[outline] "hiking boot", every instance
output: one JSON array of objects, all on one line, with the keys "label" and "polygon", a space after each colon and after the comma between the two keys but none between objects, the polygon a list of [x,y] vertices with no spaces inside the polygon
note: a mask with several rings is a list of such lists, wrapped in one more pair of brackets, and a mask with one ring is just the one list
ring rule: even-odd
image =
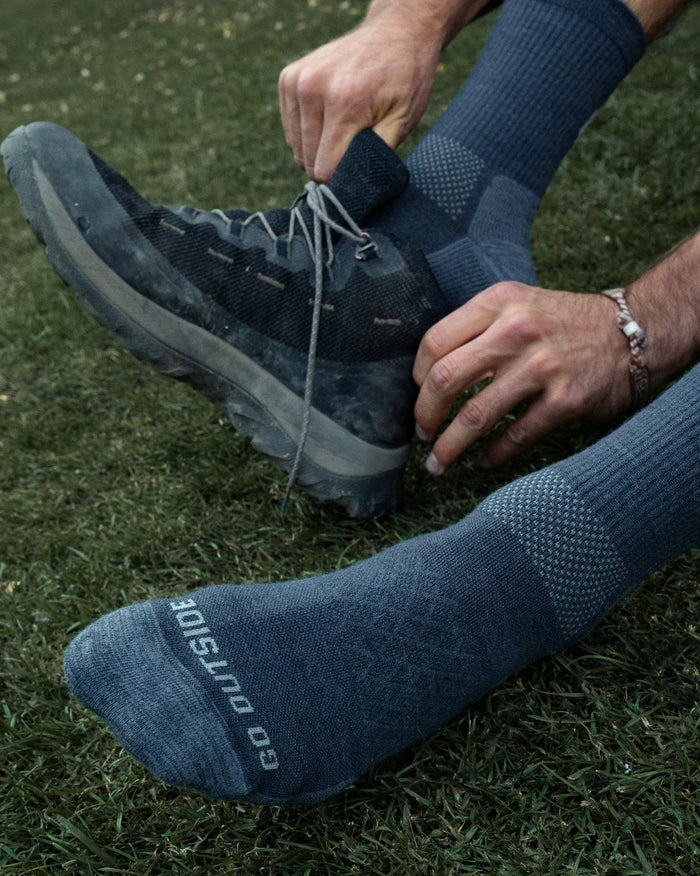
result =
[{"label": "hiking boot", "polygon": [[89,312],[129,350],[165,374],[185,380],[221,407],[238,430],[263,454],[315,497],[341,503],[353,517],[387,513],[397,507],[402,473],[410,448],[416,390],[411,375],[414,356],[423,333],[446,312],[446,305],[420,250],[380,229],[361,230],[362,219],[405,188],[409,174],[394,152],[369,130],[357,135],[328,186],[311,182],[290,209],[251,214],[238,210],[204,212],[190,207],[175,209],[149,204],[125,180],[69,132],[51,123],[37,123],[16,129],[1,146],[7,174],[20,199],[22,211],[56,271],[74,289]]}]

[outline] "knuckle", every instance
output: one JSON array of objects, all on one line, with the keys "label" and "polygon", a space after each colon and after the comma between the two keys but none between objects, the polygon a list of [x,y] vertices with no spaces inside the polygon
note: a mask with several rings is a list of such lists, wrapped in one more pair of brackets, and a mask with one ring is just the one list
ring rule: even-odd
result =
[{"label": "knuckle", "polygon": [[449,358],[445,357],[437,361],[430,370],[429,377],[429,385],[431,389],[439,395],[447,395],[457,391],[457,371]]},{"label": "knuckle", "polygon": [[299,78],[301,74],[301,66],[299,62],[293,62],[283,68],[278,77],[278,88],[280,92],[287,93],[292,93],[296,91]]},{"label": "knuckle", "polygon": [[422,342],[423,351],[426,353],[430,360],[435,361],[441,358],[446,348],[445,331],[439,322],[428,329],[423,337]]},{"label": "knuckle", "polygon": [[543,400],[543,406],[549,418],[553,421],[562,422],[570,420],[577,416],[580,412],[578,400],[571,392],[562,389],[553,392]]},{"label": "knuckle", "polygon": [[335,80],[331,82],[328,93],[328,97],[330,102],[341,105],[350,102],[354,99],[354,89],[351,83],[341,80],[339,81]]},{"label": "knuckle", "polygon": [[532,373],[536,378],[538,383],[550,381],[561,372],[561,364],[559,356],[551,349],[546,346],[537,350],[532,356],[529,363],[529,367]]},{"label": "knuckle", "polygon": [[330,81],[323,98],[328,108],[339,122],[346,123],[355,123],[367,113],[366,97],[355,81],[344,79]]},{"label": "knuckle", "polygon": [[301,73],[296,77],[294,85],[295,89],[300,101],[304,103],[315,101],[322,91],[322,84],[318,76],[313,72],[308,70]]},{"label": "knuckle", "polygon": [[520,290],[519,284],[513,281],[500,281],[491,286],[486,291],[490,294],[499,298],[510,299],[519,294]]},{"label": "knuckle", "polygon": [[527,296],[527,288],[515,281],[499,281],[486,289],[479,296],[484,301],[496,306],[499,310],[516,305],[523,301]]},{"label": "knuckle", "polygon": [[519,420],[514,421],[505,431],[504,436],[510,444],[518,448],[526,448],[531,442],[528,430]]},{"label": "knuckle", "polygon": [[457,415],[458,424],[471,433],[476,433],[480,434],[489,427],[488,413],[479,401],[477,397],[469,400],[460,410]]},{"label": "knuckle", "polygon": [[508,319],[504,330],[507,340],[515,344],[522,345],[530,344],[540,339],[542,335],[542,328],[538,319],[535,315],[527,309],[519,308]]}]

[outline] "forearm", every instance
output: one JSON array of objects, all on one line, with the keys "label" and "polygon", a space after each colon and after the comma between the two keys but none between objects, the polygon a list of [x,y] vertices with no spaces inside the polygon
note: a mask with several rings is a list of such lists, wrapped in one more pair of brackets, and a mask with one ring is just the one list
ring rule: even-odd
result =
[{"label": "forearm", "polygon": [[373,0],[367,12],[363,24],[369,24],[381,22],[393,22],[396,27],[408,29],[420,34],[423,38],[442,47],[446,45],[473,19],[488,6],[494,5],[493,0]]},{"label": "forearm", "polygon": [[[373,0],[368,9],[363,23],[371,23],[374,19],[393,20],[397,26],[419,32],[426,38],[444,47],[471,21],[482,13],[500,5],[501,0]],[[638,18],[649,41],[653,40],[686,4],[688,0],[622,0]]]},{"label": "forearm", "polygon": [[627,287],[627,301],[633,317],[644,330],[647,337],[645,353],[652,388],[657,388],[700,357],[700,230]]}]

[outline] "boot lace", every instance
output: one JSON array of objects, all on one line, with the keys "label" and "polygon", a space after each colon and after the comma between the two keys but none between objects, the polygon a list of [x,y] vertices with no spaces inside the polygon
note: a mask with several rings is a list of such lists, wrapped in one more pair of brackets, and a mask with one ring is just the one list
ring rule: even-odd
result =
[{"label": "boot lace", "polygon": [[[261,212],[252,213],[241,223],[242,229],[258,221],[275,244],[279,240],[290,242],[299,231],[305,241],[314,266],[314,289],[312,321],[307,357],[302,419],[299,441],[279,513],[284,516],[292,489],[297,478],[309,430],[318,338],[323,295],[324,269],[331,274],[335,258],[335,244],[334,233],[350,240],[356,244],[355,256],[360,262],[377,256],[377,246],[368,233],[360,228],[333,192],[327,185],[310,181],[306,184],[304,193],[296,200],[290,211],[289,225],[285,234],[279,236],[271,226],[265,214]],[[306,217],[301,209],[302,204],[306,204],[313,217],[312,228],[308,226]],[[216,214],[230,225],[232,220],[219,210],[212,210]],[[343,224],[330,215],[329,204],[335,209]]]}]

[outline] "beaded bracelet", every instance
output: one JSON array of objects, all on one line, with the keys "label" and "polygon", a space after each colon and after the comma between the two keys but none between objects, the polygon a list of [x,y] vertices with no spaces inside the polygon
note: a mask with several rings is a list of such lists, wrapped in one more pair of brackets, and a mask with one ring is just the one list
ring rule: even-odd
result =
[{"label": "beaded bracelet", "polygon": [[625,297],[625,288],[616,288],[609,290],[605,290],[601,293],[615,302],[618,308],[616,318],[618,326],[630,343],[630,355],[629,370],[633,404],[635,408],[641,407],[647,403],[649,398],[649,378],[644,351],[646,343],[646,335],[642,328],[632,318]]}]

